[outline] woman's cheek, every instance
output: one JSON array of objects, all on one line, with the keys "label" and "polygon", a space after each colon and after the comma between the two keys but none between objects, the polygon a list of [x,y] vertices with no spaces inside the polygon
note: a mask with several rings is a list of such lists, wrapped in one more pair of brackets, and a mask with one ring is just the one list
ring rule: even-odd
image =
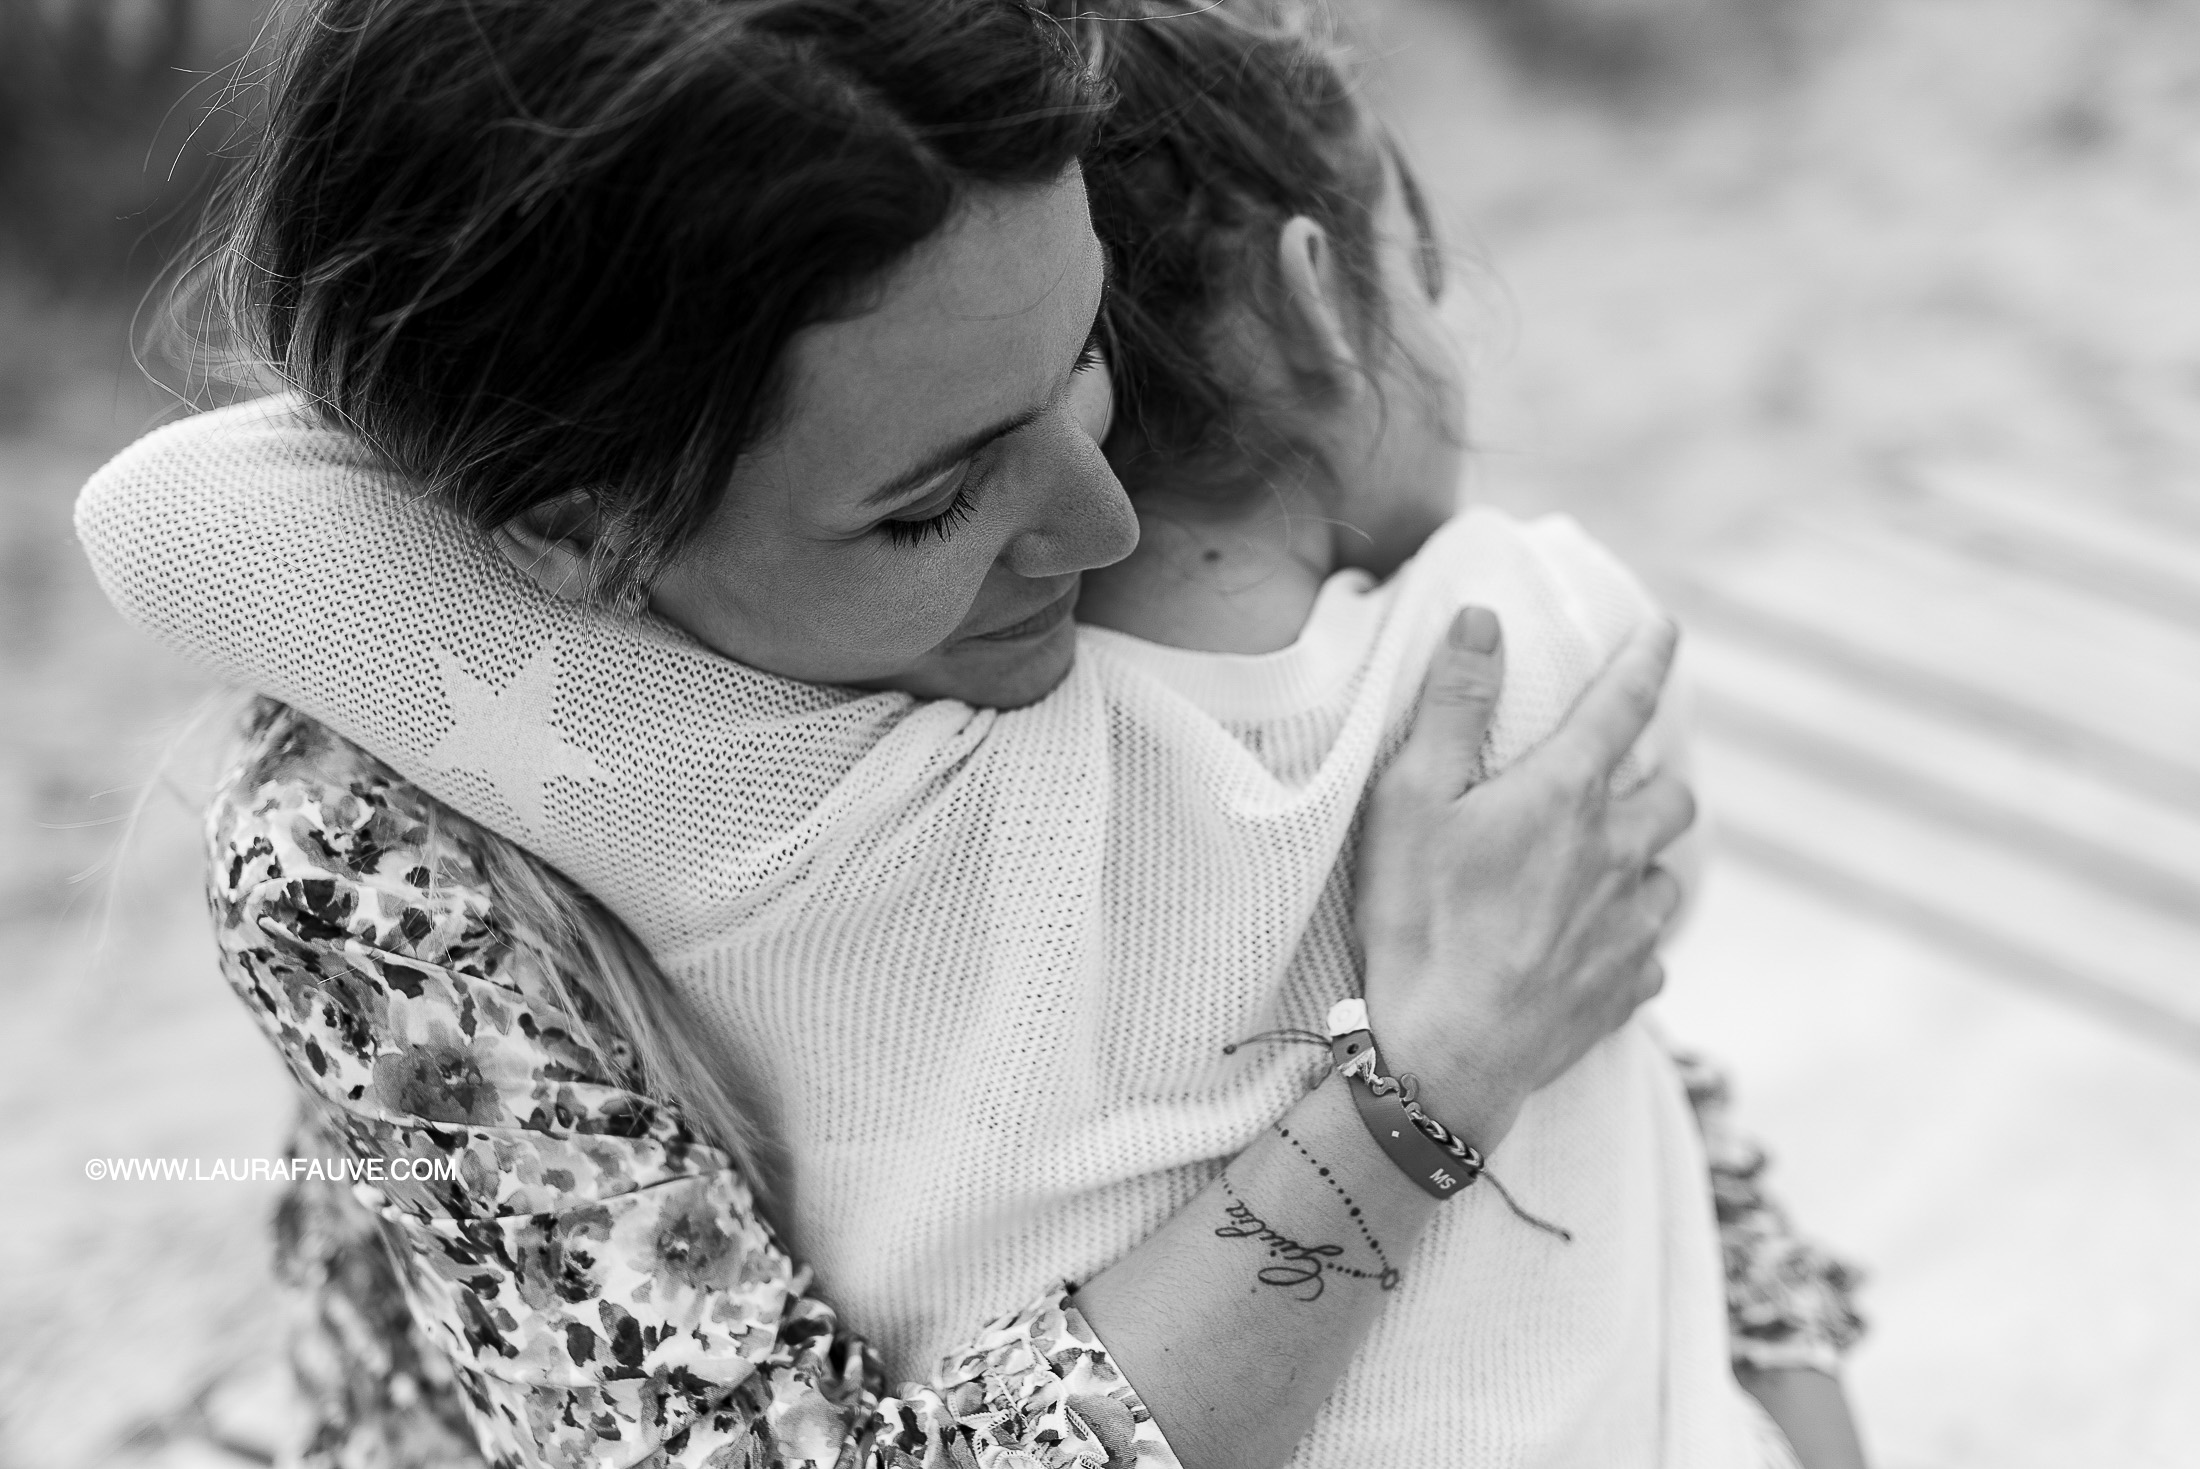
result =
[{"label": "woman's cheek", "polygon": [[976,546],[978,525],[972,524],[944,540],[932,537],[914,547],[883,545],[844,581],[842,602],[832,618],[851,654],[880,662],[899,663],[914,661],[947,641],[966,620],[993,563],[994,553]]}]

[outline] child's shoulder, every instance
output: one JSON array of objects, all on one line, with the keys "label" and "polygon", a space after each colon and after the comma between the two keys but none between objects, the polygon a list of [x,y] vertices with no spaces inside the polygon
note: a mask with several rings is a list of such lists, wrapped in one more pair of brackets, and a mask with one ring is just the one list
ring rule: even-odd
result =
[{"label": "child's shoulder", "polygon": [[[1461,606],[1476,605],[1495,611],[1503,628],[1506,653],[1504,689],[1485,755],[1488,770],[1503,768],[1549,735],[1613,652],[1659,610],[1639,579],[1569,515],[1555,514],[1525,520],[1478,506],[1448,521],[1399,575],[1414,577],[1419,586],[1400,589],[1419,636],[1432,639]],[[1644,777],[1644,757],[1630,753],[1616,776],[1621,788],[1630,788]]]},{"label": "child's shoulder", "polygon": [[1658,614],[1657,604],[1638,576],[1569,514],[1553,513],[1525,519],[1481,505],[1461,512],[1431,536],[1406,572],[1444,585],[1456,601],[1484,603],[1508,601],[1508,595],[1549,602],[1600,647],[1612,647],[1645,619]]}]

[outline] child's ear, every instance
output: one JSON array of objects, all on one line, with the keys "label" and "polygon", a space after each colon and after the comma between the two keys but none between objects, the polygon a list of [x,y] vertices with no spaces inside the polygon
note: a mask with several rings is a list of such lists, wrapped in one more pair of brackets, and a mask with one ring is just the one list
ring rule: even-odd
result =
[{"label": "child's ear", "polygon": [[593,495],[585,490],[573,490],[523,511],[490,533],[495,546],[520,572],[555,597],[571,601],[587,601],[597,593],[608,561],[598,554],[603,515]]},{"label": "child's ear", "polygon": [[1351,333],[1347,285],[1333,242],[1320,224],[1301,214],[1288,220],[1279,233],[1277,244],[1279,276],[1282,287],[1282,320],[1277,323],[1279,340],[1289,367],[1303,378],[1314,378],[1327,388],[1358,380],[1358,352]]}]

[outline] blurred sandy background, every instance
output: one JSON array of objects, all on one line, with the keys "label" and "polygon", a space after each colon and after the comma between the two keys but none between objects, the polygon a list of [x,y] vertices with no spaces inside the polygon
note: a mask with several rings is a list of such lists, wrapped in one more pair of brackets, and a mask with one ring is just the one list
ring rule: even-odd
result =
[{"label": "blurred sandy background", "polygon": [[[1465,273],[1456,313],[1477,362],[1478,494],[1520,509],[1569,508],[1637,564],[1689,619],[1705,709],[1702,782],[1724,825],[1726,854],[1675,964],[1667,1025],[1734,1064],[1745,1118],[1774,1145],[1781,1184],[1811,1229],[1870,1268],[1875,1333],[1850,1378],[1868,1440],[1887,1469],[2200,1464],[2200,310],[2200,0],[1347,0],[1371,48],[1370,85],[1439,200]],[[68,528],[72,494],[89,470],[168,410],[172,368],[132,362],[132,320],[208,169],[207,79],[258,23],[248,0],[0,0],[0,954],[0,1316],[0,1468],[249,1462],[281,1422],[264,1373],[277,1326],[264,1249],[265,1187],[86,1181],[92,1156],[272,1157],[288,1114],[283,1078],[214,973],[195,886],[189,747],[116,858],[123,823],[204,683],[120,626],[94,588]]]}]

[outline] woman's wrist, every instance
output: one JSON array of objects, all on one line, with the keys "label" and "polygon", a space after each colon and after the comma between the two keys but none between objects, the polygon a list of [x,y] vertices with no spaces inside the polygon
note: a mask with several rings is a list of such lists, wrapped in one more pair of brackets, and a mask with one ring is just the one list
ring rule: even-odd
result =
[{"label": "woman's wrist", "polygon": [[1364,1209],[1381,1210],[1394,1229],[1416,1238],[1440,1202],[1426,1193],[1393,1162],[1370,1133],[1350,1093],[1348,1081],[1333,1070],[1325,1074],[1321,1083],[1290,1110],[1282,1124],[1317,1150],[1343,1186]]},{"label": "woman's wrist", "polygon": [[1107,1347],[1182,1462],[1206,1469],[1274,1469],[1286,1462],[1408,1270],[1420,1235],[1439,1205],[1394,1166],[1368,1134],[1341,1079],[1333,1071],[1231,1160],[1222,1174],[1138,1246],[1078,1289],[1074,1302]]},{"label": "woman's wrist", "polygon": [[[1377,1011],[1370,1005],[1369,1022],[1383,1073],[1400,1078],[1412,1076],[1421,1108],[1486,1157],[1504,1140],[1516,1121],[1525,1097],[1505,1069],[1475,1061],[1473,1027],[1417,1023]],[[1464,1043],[1453,1032],[1465,1030]]]}]

